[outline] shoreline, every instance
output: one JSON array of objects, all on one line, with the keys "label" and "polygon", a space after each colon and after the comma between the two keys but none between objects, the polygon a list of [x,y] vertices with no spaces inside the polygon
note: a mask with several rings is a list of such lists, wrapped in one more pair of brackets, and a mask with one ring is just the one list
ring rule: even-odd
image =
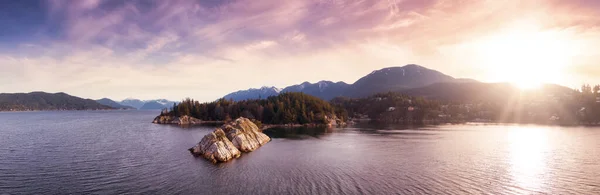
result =
[{"label": "shoreline", "polygon": [[[263,124],[260,128],[261,131],[273,128],[288,128],[307,127],[332,127],[332,125],[322,124]],[[191,124],[168,123],[155,123],[153,124],[166,125],[174,125],[183,127],[202,126],[217,126],[222,125],[228,123],[225,121],[201,121],[203,122],[198,122]]]},{"label": "shoreline", "polygon": [[[325,127],[340,126],[344,126],[347,124],[341,125],[321,124],[317,124],[311,123],[313,124],[263,124],[258,128],[262,131],[263,130],[274,128],[287,128],[306,127]],[[225,124],[229,121],[197,121],[189,123],[179,123],[171,121],[167,123],[161,123],[153,122],[154,124],[165,125],[175,125],[183,127],[202,126],[216,126]]]},{"label": "shoreline", "polygon": [[107,111],[124,110],[135,110],[133,109],[84,109],[76,110],[78,109],[66,110],[54,109],[51,109],[47,110],[0,110],[0,113],[9,113],[28,112],[58,112],[77,111]]},{"label": "shoreline", "polygon": [[[220,121],[204,121],[187,115],[179,116],[164,115],[160,115],[155,117],[152,123],[157,124],[166,124],[182,126],[188,127],[200,125],[213,126],[226,124],[231,121],[226,120]],[[345,122],[338,123],[334,121],[328,124],[318,124],[314,123],[300,124],[264,124],[259,121],[255,122],[251,120],[253,124],[257,125],[260,130],[264,130],[279,127],[283,128],[304,127],[325,127],[340,126],[344,126],[348,124]]]},{"label": "shoreline", "polygon": [[[287,128],[306,127],[333,127],[334,125],[328,124],[317,124],[311,123],[313,124],[263,124],[261,128],[261,130],[265,130],[273,128]],[[335,125],[336,126],[346,126],[344,125]]]},{"label": "shoreline", "polygon": [[[471,121],[473,120],[447,122],[430,120],[426,120],[421,123],[408,122],[402,121],[389,121],[356,119],[340,124],[317,124],[313,123],[305,124],[258,124],[260,131],[275,128],[286,128],[309,127],[341,127],[358,124],[365,123],[394,124],[401,125],[425,125],[427,126],[431,125],[435,126],[440,125],[532,125],[555,126],[567,126],[571,127],[576,126],[591,127],[600,126],[600,124],[593,124],[553,123],[543,123],[509,122],[487,121]],[[218,126],[226,123],[229,121],[203,121],[190,117],[185,117],[181,120],[179,117],[169,118],[170,120],[163,121],[157,120],[162,116],[158,116],[152,123],[159,124],[177,125],[182,127],[201,126]]]}]

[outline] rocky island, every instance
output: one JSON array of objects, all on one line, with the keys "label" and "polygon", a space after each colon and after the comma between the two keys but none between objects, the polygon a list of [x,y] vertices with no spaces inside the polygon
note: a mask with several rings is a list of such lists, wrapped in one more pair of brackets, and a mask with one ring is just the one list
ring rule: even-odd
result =
[{"label": "rocky island", "polygon": [[233,121],[223,125],[219,128],[216,128],[213,132],[208,134],[195,146],[188,150],[195,156],[201,156],[214,163],[221,162],[225,162],[240,157],[241,152],[252,152],[270,141],[270,138],[265,134],[250,120],[246,118],[241,117]]},{"label": "rocky island", "polygon": [[201,103],[190,99],[186,99],[170,108],[163,110],[159,116],[155,117],[152,123],[161,124],[194,125],[205,124],[224,124],[207,135],[196,145],[188,150],[196,156],[202,156],[212,162],[225,162],[240,156],[242,152],[252,152],[271,140],[266,134],[262,133],[261,129],[278,126],[292,127],[297,126],[336,126],[345,124],[345,109],[334,107],[327,102],[315,97],[301,93],[289,93],[281,94],[264,99],[249,100],[238,102],[222,99],[213,102]]},{"label": "rocky island", "polygon": [[215,124],[223,124],[223,121],[229,121],[236,118],[242,117],[250,119],[260,127],[264,124],[271,126],[287,126],[291,125],[296,126],[343,125],[346,119],[346,111],[340,107],[333,107],[327,102],[316,97],[300,93],[283,93],[277,96],[272,96],[267,99],[248,100],[238,102],[222,99],[212,102],[200,103],[191,99],[186,99],[170,108],[162,111],[161,114],[154,119],[153,123],[162,124],[174,124],[185,125],[206,124],[210,123]]}]

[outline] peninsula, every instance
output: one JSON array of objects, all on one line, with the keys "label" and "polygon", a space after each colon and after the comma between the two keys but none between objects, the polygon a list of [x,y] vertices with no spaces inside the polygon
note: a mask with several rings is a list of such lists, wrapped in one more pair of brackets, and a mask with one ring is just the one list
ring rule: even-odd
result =
[{"label": "peninsula", "polygon": [[0,111],[31,111],[54,110],[111,110],[115,108],[102,104],[90,99],[85,99],[77,97],[64,93],[30,92],[32,93],[0,93]]}]

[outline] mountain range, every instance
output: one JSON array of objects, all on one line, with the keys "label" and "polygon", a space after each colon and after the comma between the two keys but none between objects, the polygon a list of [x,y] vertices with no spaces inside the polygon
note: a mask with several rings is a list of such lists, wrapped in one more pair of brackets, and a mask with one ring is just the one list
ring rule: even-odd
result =
[{"label": "mountain range", "polygon": [[283,89],[282,92],[301,92],[318,97],[325,100],[329,100],[339,96],[344,96],[347,91],[352,85],[342,82],[320,81],[316,83],[303,82],[305,83],[297,85],[290,86]]},{"label": "mountain range", "polygon": [[142,100],[130,98],[128,98],[119,102],[106,98],[96,100],[98,103],[112,107],[118,109],[128,109],[151,110],[158,110],[171,107],[174,103],[178,103],[176,101],[172,101],[164,99],[146,100]]},{"label": "mountain range", "polygon": [[[237,91],[224,96],[225,99],[232,99],[236,101],[251,99],[259,99],[277,95],[283,92],[300,92],[326,100],[330,100],[339,97],[358,98],[384,92],[399,92],[406,95],[423,97],[433,99],[468,102],[473,101],[506,101],[506,97],[517,96],[522,93],[520,89],[508,83],[484,83],[470,79],[454,78],[438,71],[415,65],[408,65],[400,67],[390,67],[374,71],[351,84],[342,82],[320,81],[315,83],[305,82],[283,88],[267,87]],[[12,94],[4,93],[0,94],[0,111],[52,110],[86,110],[109,109],[128,109],[157,110],[171,107],[175,102],[164,99],[142,100],[129,98],[119,102],[106,98],[95,100],[81,98],[62,93],[30,92],[32,93],[16,93]],[[546,95],[558,95],[570,93],[574,90],[559,85],[547,84],[535,92]]]},{"label": "mountain range", "polygon": [[128,98],[119,102],[116,103],[119,103],[121,105],[133,107],[133,108],[138,109],[142,107],[145,103],[144,101],[138,99]]},{"label": "mountain range", "polygon": [[58,93],[34,92],[29,93],[0,93],[0,111],[28,111],[51,110],[97,110],[120,109],[134,109],[149,110],[162,109],[170,107],[176,102],[164,99],[150,100],[143,100],[129,99],[119,102],[106,98],[96,100],[86,99],[70,95],[62,92]]},{"label": "mountain range", "polygon": [[262,87],[257,89],[255,88],[251,88],[247,90],[242,90],[234,92],[228,94],[223,97],[225,99],[231,99],[235,101],[238,101],[250,99],[260,99],[265,98],[270,96],[274,96],[278,95],[281,91],[281,89],[274,87]]},{"label": "mountain range", "polygon": [[[241,90],[224,96],[225,99],[241,100],[250,99],[264,98],[284,92],[300,92],[318,97],[325,100],[330,100],[336,97],[360,98],[383,92],[399,92],[407,95],[424,97],[432,99],[436,99],[454,101],[464,101],[499,100],[510,94],[520,93],[521,90],[509,83],[484,83],[471,79],[459,78],[455,78],[435,70],[429,69],[418,65],[411,64],[401,67],[392,67],[376,70],[365,76],[359,79],[354,84],[348,84],[343,82],[321,81],[314,83],[305,82],[300,84],[286,87],[281,90],[274,87],[264,87],[257,89]],[[551,94],[563,94],[572,92],[572,89],[558,85],[548,84],[542,87],[539,91],[543,91]]]},{"label": "mountain range", "polygon": [[135,107],[123,105],[112,100],[107,98],[103,98],[95,101],[103,105],[109,106],[116,109],[136,109]]},{"label": "mountain range", "polygon": [[330,100],[336,97],[351,97],[355,98],[368,96],[376,93],[392,91],[400,91],[428,86],[437,83],[479,83],[471,79],[458,79],[444,74],[438,71],[430,69],[418,65],[410,64],[402,67],[392,67],[376,70],[365,76],[359,79],[354,84],[348,84],[343,82],[321,81],[314,83],[306,82],[296,85],[289,86],[279,90],[275,87],[264,87],[257,89],[241,90],[224,96],[225,99],[232,99],[237,101],[241,100],[263,98],[279,94],[281,92],[300,92],[318,97],[325,100]]},{"label": "mountain range", "polygon": [[512,99],[519,98],[527,93],[529,95],[534,94],[548,96],[560,97],[564,95],[571,94],[574,90],[566,87],[554,84],[544,84],[538,89],[534,90],[524,91],[512,84],[508,83],[492,83],[470,82],[452,82],[448,83],[437,83],[422,87],[398,91],[406,95],[422,97],[430,99],[446,100],[456,102],[479,102],[483,101],[492,102],[506,102]]},{"label": "mountain range", "polygon": [[131,107],[142,110],[154,110],[167,108],[171,107],[174,103],[178,103],[176,101],[172,101],[164,99],[146,100],[142,100],[130,98],[125,99],[125,100],[118,102],[118,104]]}]

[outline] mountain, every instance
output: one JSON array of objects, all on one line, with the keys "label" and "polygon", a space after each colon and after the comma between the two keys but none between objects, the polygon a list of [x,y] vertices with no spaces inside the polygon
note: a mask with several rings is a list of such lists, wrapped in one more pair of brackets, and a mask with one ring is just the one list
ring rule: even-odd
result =
[{"label": "mountain", "polygon": [[351,97],[365,97],[380,92],[397,91],[406,89],[422,87],[436,83],[451,82],[457,81],[452,77],[435,70],[430,69],[417,65],[411,64],[401,67],[390,67],[374,71],[358,80],[353,84],[349,88],[344,94],[344,96]]},{"label": "mountain", "polygon": [[277,96],[281,91],[281,89],[274,87],[266,87],[266,86],[258,89],[254,88],[253,88],[246,90],[241,90],[228,94],[223,97],[224,99],[228,100],[233,99],[231,100],[238,101],[252,99],[257,99],[266,98],[270,96]]},{"label": "mountain", "polygon": [[343,95],[350,85],[346,83],[342,82],[336,82],[336,83],[329,81],[320,81],[314,84],[307,82],[297,85],[290,86],[283,89],[282,92],[300,92],[317,97],[325,100],[329,100],[339,96]]},{"label": "mountain", "polygon": [[423,87],[404,90],[400,90],[399,92],[406,95],[424,97],[430,99],[434,99],[459,102],[478,102],[482,101],[491,102],[506,102],[513,98],[519,97],[526,94],[560,97],[572,93],[573,89],[558,85],[552,84],[546,84],[536,90],[524,91],[513,85],[508,83],[491,83],[469,82],[452,82],[448,83],[437,83]]},{"label": "mountain", "polygon": [[[404,66],[384,68],[373,72],[359,79],[354,83],[350,85],[342,82],[335,83],[330,81],[322,81],[315,83],[306,82],[284,88],[281,92],[300,92],[321,98],[325,100],[331,100],[336,97],[359,98],[370,96],[378,93],[393,92],[398,92],[402,94],[446,101],[468,103],[479,102],[509,104],[514,103],[515,99],[526,97],[533,101],[540,100],[548,100],[548,97],[554,101],[561,101],[571,96],[573,90],[563,86],[551,84],[543,85],[540,89],[524,91],[513,85],[508,83],[483,83],[472,79],[464,78],[454,78],[437,71],[413,64]],[[259,97],[265,98],[270,95],[265,95],[259,96],[258,93],[265,93],[260,90],[254,89],[249,90],[244,90],[233,93],[227,96],[238,95],[234,100],[241,100],[250,98],[255,99]],[[277,91],[271,91],[271,95],[277,93]],[[260,88],[264,90],[269,88]]]},{"label": "mountain", "polygon": [[144,110],[153,109],[162,109],[171,107],[176,101],[171,101],[164,99],[146,100],[142,100],[130,98],[128,98],[118,103],[122,105],[129,106],[130,106],[137,109],[146,109]]},{"label": "mountain", "polygon": [[158,99],[156,100],[147,100],[143,101],[146,102],[138,109],[143,110],[152,110],[163,109],[172,107],[174,103],[178,103],[177,102],[164,99]]},{"label": "mountain", "polygon": [[110,99],[106,98],[103,98],[95,101],[103,105],[109,106],[113,108],[120,109],[137,109],[131,106],[128,106],[122,105]]},{"label": "mountain", "polygon": [[454,83],[479,83],[479,81],[473,79],[465,78],[458,78],[453,81],[450,82]]},{"label": "mountain", "polygon": [[134,108],[139,109],[146,103],[142,100],[129,98],[119,102],[118,103],[122,105],[134,107]]},{"label": "mountain", "polygon": [[42,110],[88,110],[113,109],[113,108],[96,102],[96,101],[89,99],[85,99],[69,95],[65,93],[56,93],[34,92],[29,93],[12,93],[14,94],[4,93],[0,93],[0,111],[19,111]]},{"label": "mountain", "polygon": [[[300,92],[318,97],[325,100],[330,100],[336,97],[342,96],[349,97],[365,97],[380,92],[397,91],[427,86],[436,83],[450,82],[465,83],[478,82],[471,79],[456,79],[440,72],[417,65],[411,64],[400,67],[391,67],[377,70],[361,78],[351,85],[343,82],[321,81],[314,83],[305,82],[297,85],[287,86],[280,92]],[[274,87],[264,87],[259,89],[242,90],[226,95],[224,99],[232,99],[236,101],[250,99],[256,99],[260,97],[264,98],[276,95],[281,91]]]},{"label": "mountain", "polygon": [[223,98],[227,100],[231,99],[235,101],[245,100],[252,99],[262,99],[266,98],[270,96],[276,96],[283,92],[301,92],[310,95],[318,97],[325,100],[328,100],[341,95],[345,92],[349,85],[343,82],[339,82],[335,83],[330,81],[320,81],[316,83],[305,82],[297,85],[289,86],[283,89],[281,89],[274,87],[264,87],[257,89],[253,88],[246,90],[241,90],[225,95]]}]

